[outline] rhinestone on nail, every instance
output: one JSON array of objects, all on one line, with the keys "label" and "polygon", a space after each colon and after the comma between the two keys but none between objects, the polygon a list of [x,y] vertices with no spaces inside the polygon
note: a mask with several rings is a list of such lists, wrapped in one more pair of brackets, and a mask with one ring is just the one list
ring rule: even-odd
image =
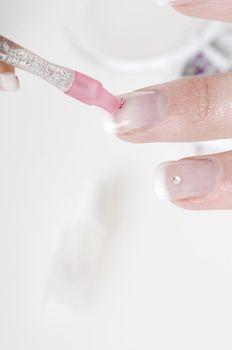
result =
[{"label": "rhinestone on nail", "polygon": [[175,176],[171,178],[172,183],[175,185],[179,185],[180,184],[182,180],[180,176]]}]

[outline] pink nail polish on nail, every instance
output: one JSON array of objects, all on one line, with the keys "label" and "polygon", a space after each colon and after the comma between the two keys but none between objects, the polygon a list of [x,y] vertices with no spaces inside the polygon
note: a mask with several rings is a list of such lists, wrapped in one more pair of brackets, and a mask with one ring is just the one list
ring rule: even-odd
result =
[{"label": "pink nail polish on nail", "polygon": [[167,162],[160,165],[156,171],[155,178],[155,190],[157,194],[161,199],[178,200],[200,197],[208,194],[214,190],[218,183],[221,172],[221,168],[216,165],[211,159],[196,159],[194,160],[183,160],[172,162]]},{"label": "pink nail polish on nail", "polygon": [[124,102],[122,108],[112,115],[106,115],[104,119],[103,124],[104,128],[107,133],[120,134],[134,133],[143,131],[150,128],[161,121],[164,117],[167,106],[167,96],[162,91],[158,90],[152,90],[150,91],[136,91],[130,94],[125,95],[121,97]]}]

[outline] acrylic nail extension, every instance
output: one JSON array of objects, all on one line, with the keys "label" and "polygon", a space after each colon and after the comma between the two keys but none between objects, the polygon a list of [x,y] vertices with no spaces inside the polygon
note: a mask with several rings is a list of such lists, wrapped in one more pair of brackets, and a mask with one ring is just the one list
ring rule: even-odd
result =
[{"label": "acrylic nail extension", "polygon": [[158,6],[179,6],[186,5],[190,4],[190,0],[156,0]]},{"label": "acrylic nail extension", "polygon": [[10,72],[0,73],[0,91],[4,91],[11,92],[17,91],[19,88],[19,83],[18,79],[14,73]]},{"label": "acrylic nail extension", "polygon": [[161,121],[164,117],[168,102],[166,94],[160,90],[156,90],[146,91],[136,91],[132,93],[122,96],[121,97],[124,102],[122,108],[117,112],[112,115],[108,114],[104,116],[103,123],[104,130],[108,133],[121,135],[126,134],[139,133],[152,127]]},{"label": "acrylic nail extension", "polygon": [[213,191],[219,182],[219,180],[221,173],[221,168],[216,163],[209,159],[197,159],[195,160],[182,160],[174,162],[167,162],[160,165],[157,170],[155,176],[155,191],[160,199],[179,200],[200,197],[208,194]]},{"label": "acrylic nail extension", "polygon": [[170,1],[168,0],[156,0],[158,6],[169,6],[170,5]]}]

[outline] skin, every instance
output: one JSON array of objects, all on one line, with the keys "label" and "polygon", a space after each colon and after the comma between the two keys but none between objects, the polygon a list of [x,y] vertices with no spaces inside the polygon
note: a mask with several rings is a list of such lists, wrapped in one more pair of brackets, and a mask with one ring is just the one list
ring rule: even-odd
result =
[{"label": "skin", "polygon": [[13,69],[15,68],[9,65],[4,63],[0,63],[0,73],[12,72],[16,71]]},{"label": "skin", "polygon": [[[184,142],[188,141],[192,142],[226,138],[232,138],[232,73],[226,73],[226,74],[177,80],[157,86],[146,88],[150,90],[160,88],[165,91],[169,98],[169,105],[165,120],[160,125],[153,128],[130,134],[118,135],[121,139],[131,142],[141,143],[150,142]],[[232,151],[228,152],[211,155],[206,155],[200,158],[211,159],[222,169],[222,175],[216,190],[206,196],[198,198],[177,201],[172,202],[181,208],[199,210],[208,209],[232,209]],[[232,21],[232,0],[172,0],[174,8],[182,14],[189,16],[229,22]],[[8,72],[10,71],[14,72],[13,68],[5,64],[0,64],[0,73]],[[196,159],[199,157],[193,157],[189,159]]]},{"label": "skin", "polygon": [[[146,88],[146,90],[161,89],[168,95],[169,101],[169,106],[164,121],[153,128],[141,130],[137,133],[120,134],[119,137],[124,140],[130,142],[142,143],[151,142],[188,142],[232,138],[232,73],[226,73],[226,74],[188,78],[174,81],[152,87]],[[173,203],[181,208],[198,210],[213,209],[232,209],[232,151],[218,154],[201,156],[201,158],[212,159],[222,170],[222,175],[219,185],[215,191],[199,198],[189,199],[174,201]],[[173,5],[175,9],[185,15],[223,21],[232,21],[232,0],[173,0]],[[192,157],[191,159],[196,159],[199,157]]]},{"label": "skin", "polygon": [[232,20],[232,5],[231,0],[176,0],[172,3],[175,4],[175,1],[177,5],[174,6],[176,10],[187,16],[203,18],[222,21],[231,22]]}]

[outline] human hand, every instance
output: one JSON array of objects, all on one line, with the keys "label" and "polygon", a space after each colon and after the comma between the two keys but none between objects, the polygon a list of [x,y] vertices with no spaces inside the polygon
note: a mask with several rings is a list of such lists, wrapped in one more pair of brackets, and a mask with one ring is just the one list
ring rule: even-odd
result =
[{"label": "human hand", "polygon": [[17,76],[15,75],[15,71],[13,67],[9,65],[4,63],[0,63],[0,91],[17,91],[19,88],[19,82]]},{"label": "human hand", "polygon": [[[150,142],[189,142],[232,138],[232,73],[186,78],[150,87],[122,96],[125,102],[122,109],[107,120],[106,130],[129,142],[143,143]],[[232,151],[223,153],[188,158],[172,162],[167,162],[159,166],[155,175],[155,187],[157,194],[164,198],[171,200],[175,204],[186,209],[232,209]],[[172,0],[168,2],[177,10],[187,15],[227,21],[232,20],[232,0]]]}]

